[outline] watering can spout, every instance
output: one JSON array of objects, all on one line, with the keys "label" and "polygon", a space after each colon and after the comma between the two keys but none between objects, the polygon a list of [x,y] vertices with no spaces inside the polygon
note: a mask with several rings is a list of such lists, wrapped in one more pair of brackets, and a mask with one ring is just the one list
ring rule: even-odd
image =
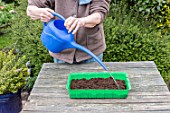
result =
[{"label": "watering can spout", "polygon": [[94,55],[91,51],[80,45],[74,42],[69,43],[71,44],[71,46],[82,51],[83,51],[89,55],[93,58],[102,66],[105,71],[108,71],[107,67],[102,63],[102,61],[97,58],[96,55]]}]

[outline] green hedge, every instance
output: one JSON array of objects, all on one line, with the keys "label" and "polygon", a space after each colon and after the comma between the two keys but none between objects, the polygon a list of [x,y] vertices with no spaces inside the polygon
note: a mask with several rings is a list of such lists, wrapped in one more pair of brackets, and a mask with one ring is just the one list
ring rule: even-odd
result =
[{"label": "green hedge", "polygon": [[13,11],[14,5],[15,4],[10,3],[12,4],[6,4],[0,0],[0,6],[3,8],[0,8],[0,31],[3,27],[6,28],[3,26],[9,26],[10,24],[11,19],[13,19],[15,15],[10,12],[12,9]]},{"label": "green hedge", "polygon": [[16,12],[17,10],[17,15],[14,21],[13,20],[13,24],[11,27],[13,36],[12,36],[16,41],[13,47],[17,50],[20,55],[26,55],[27,59],[28,62],[28,59],[31,63],[32,69],[32,76],[33,77],[29,78],[29,82],[26,87],[29,91],[32,87],[37,76],[40,70],[43,63],[53,62],[53,60],[51,56],[49,54],[47,50],[42,44],[40,37],[42,31],[43,23],[37,20],[37,21],[32,20],[28,17],[27,17],[26,13],[27,1],[25,0],[21,0],[21,3],[19,7],[17,7]]},{"label": "green hedge", "polygon": [[141,14],[143,19],[152,20],[152,19],[156,20],[156,24],[157,24],[156,26],[160,33],[162,34],[169,33],[170,29],[170,18],[169,20],[170,16],[169,17],[170,13],[170,1],[168,0],[116,0],[112,1],[112,3],[119,4],[119,3],[123,3],[121,7],[124,7],[126,4],[128,7],[127,11],[128,10],[133,10],[134,13],[137,12]]},{"label": "green hedge", "polygon": [[138,20],[140,18],[138,14],[137,13],[135,18],[133,17],[135,13],[131,14],[130,12],[126,13],[127,12],[126,7],[122,8],[121,7],[121,3],[120,6],[118,4],[116,5],[113,4],[109,15],[105,21],[104,25],[107,47],[106,51],[104,53],[104,61],[108,62],[115,61],[154,61],[166,82],[170,77],[170,48],[169,50],[170,40],[169,35],[159,35],[159,34],[155,26],[154,22],[150,21]]}]

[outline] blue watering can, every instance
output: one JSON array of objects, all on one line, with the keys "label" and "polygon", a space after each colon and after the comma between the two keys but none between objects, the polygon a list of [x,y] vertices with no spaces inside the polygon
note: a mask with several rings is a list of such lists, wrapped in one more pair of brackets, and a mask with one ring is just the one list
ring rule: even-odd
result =
[{"label": "blue watering can", "polygon": [[85,52],[95,59],[104,69],[104,70],[108,71],[108,70],[104,64],[89,50],[82,46],[78,44],[74,41],[74,35],[72,33],[68,33],[68,31],[64,25],[65,19],[64,17],[57,13],[52,12],[53,15],[56,16],[62,20],[51,20],[48,24],[44,23],[44,27],[43,31],[41,35],[41,40],[44,46],[50,51],[54,53],[58,53],[64,50],[65,49],[71,48],[75,48]]}]

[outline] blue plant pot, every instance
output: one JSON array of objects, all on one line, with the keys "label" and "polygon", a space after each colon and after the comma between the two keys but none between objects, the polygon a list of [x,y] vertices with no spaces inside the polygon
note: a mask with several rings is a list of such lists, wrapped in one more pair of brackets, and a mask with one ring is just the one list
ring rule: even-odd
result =
[{"label": "blue plant pot", "polygon": [[2,95],[0,95],[0,113],[19,113],[21,111],[22,107],[22,106],[21,91],[16,92],[18,93],[13,93]]}]

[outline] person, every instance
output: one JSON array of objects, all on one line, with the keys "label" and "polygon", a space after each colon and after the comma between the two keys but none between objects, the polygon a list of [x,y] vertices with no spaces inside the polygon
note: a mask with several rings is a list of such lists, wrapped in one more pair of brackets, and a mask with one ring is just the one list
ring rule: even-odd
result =
[{"label": "person", "polygon": [[[109,4],[111,0],[28,0],[27,12],[27,16],[31,17],[31,19],[35,20],[39,19],[43,22],[48,22],[52,19],[54,19],[54,16],[50,13],[55,11],[55,12],[60,14],[61,15],[66,18],[64,25],[67,28],[68,32],[72,32],[74,35],[75,42],[85,47],[91,51],[93,53],[102,61],[103,57],[103,53],[106,48],[105,38],[104,35],[103,22],[105,18],[109,11]],[[66,49],[59,53],[53,53],[49,51],[49,54],[54,58],[54,62],[57,63],[66,63],[64,62],[71,63],[90,62],[94,62],[95,60],[90,56],[84,52],[76,49],[70,48],[71,49]]]}]

